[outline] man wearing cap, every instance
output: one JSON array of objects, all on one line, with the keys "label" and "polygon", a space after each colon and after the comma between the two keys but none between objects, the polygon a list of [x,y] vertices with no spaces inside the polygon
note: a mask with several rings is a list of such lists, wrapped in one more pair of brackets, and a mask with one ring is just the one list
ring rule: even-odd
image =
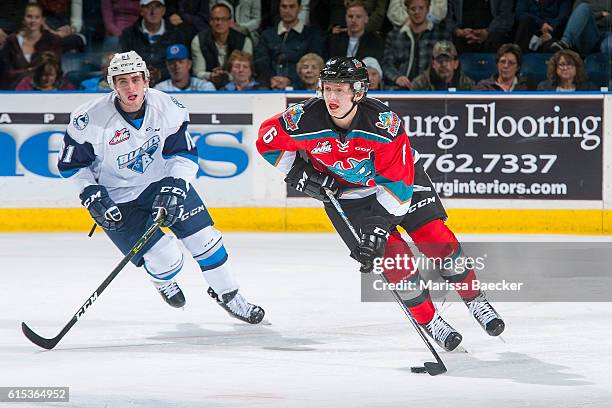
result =
[{"label": "man wearing cap", "polygon": [[126,52],[132,50],[136,51],[146,62],[151,72],[151,77],[150,81],[152,84],[170,77],[165,63],[166,49],[170,45],[179,43],[186,44],[187,40],[183,31],[171,24],[164,17],[166,11],[165,0],[140,0],[140,17],[134,24],[123,31],[120,38],[120,47],[122,52]]},{"label": "man wearing cap", "polygon": [[459,66],[459,62],[456,47],[449,41],[439,41],[433,46],[431,67],[415,78],[410,87],[410,90],[419,91],[447,91],[449,88],[460,91],[465,91],[472,90],[475,83],[472,79],[463,73]]},{"label": "man wearing cap", "polygon": [[215,91],[216,89],[212,83],[208,81],[191,76],[192,61],[189,57],[189,51],[185,45],[179,43],[168,46],[166,50],[166,65],[171,78],[156,85],[155,88],[162,91]]}]

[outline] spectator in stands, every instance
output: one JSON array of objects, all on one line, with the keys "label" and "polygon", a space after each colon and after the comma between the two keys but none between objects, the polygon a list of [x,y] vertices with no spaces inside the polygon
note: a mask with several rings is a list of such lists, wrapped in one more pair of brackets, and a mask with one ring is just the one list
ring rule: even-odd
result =
[{"label": "spectator in stands", "polygon": [[154,88],[163,91],[215,91],[216,89],[212,83],[206,80],[191,76],[192,61],[189,57],[189,52],[186,46],[180,43],[169,46],[166,51],[166,64],[171,78],[157,84]]},{"label": "spectator in stands", "polygon": [[467,91],[472,90],[475,84],[473,80],[469,77],[460,69],[457,51],[453,43],[449,41],[440,41],[435,44],[432,53],[432,58],[431,67],[415,78],[410,87],[412,91],[446,91],[452,88],[458,91]]},{"label": "spectator in stands", "polygon": [[210,9],[209,0],[167,0],[167,14],[169,22],[174,26],[183,30],[188,41],[191,41],[198,32],[209,30]]},{"label": "spectator in stands", "polygon": [[111,89],[107,81],[107,73],[108,67],[115,53],[113,52],[108,52],[102,56],[101,63],[101,68],[100,75],[94,76],[82,81],[80,84],[80,88],[84,90],[91,91],[107,91]]},{"label": "spectator in stands", "polygon": [[[402,27],[408,18],[408,14],[404,0],[390,0],[389,6],[386,13],[387,17],[394,27]],[[430,9],[427,18],[433,23],[439,23],[446,18],[448,7],[448,0],[431,0]]]},{"label": "spectator in stands", "polygon": [[320,33],[316,28],[305,25],[298,17],[300,9],[300,0],[280,0],[279,7],[281,20],[277,26],[264,30],[255,51],[255,66],[260,78],[260,83],[269,84],[270,88],[278,90],[283,90],[292,85],[299,83],[296,67],[298,60],[304,55],[311,52],[321,55],[323,45]]},{"label": "spectator in stands", "polygon": [[383,76],[383,72],[378,60],[372,57],[365,57],[362,61],[366,66],[368,73],[369,83],[368,90],[379,91],[383,90],[382,82]]},{"label": "spectator in stands", "polygon": [[[309,9],[308,16],[309,14],[308,25],[301,17],[300,19],[307,25],[316,26],[320,30],[327,33],[334,34],[342,33],[347,31],[346,10],[353,2],[352,0],[311,0],[308,5]],[[381,30],[385,21],[385,17],[389,0],[363,0],[362,2],[369,18],[365,30],[367,33],[376,32]],[[302,7],[306,3],[303,0]]]},{"label": "spectator in stands", "polygon": [[24,8],[28,0],[4,0],[0,2],[0,50],[2,50],[9,35],[18,29],[20,13]]},{"label": "spectator in stands", "polygon": [[510,35],[514,21],[513,11],[513,0],[450,0],[449,5],[450,11],[449,16],[453,38],[459,54],[466,52],[496,52],[499,47],[511,39]]},{"label": "spectator in stands", "polygon": [[377,32],[366,32],[365,29],[369,19],[365,5],[362,0],[347,0],[346,19],[347,30],[330,36],[326,49],[326,59],[337,56],[344,56],[355,57],[362,59],[368,56],[381,60],[383,55],[384,42]]},{"label": "spectator in stands", "polygon": [[309,25],[318,29],[318,30],[327,34],[337,33],[346,30],[344,0],[309,0]]},{"label": "spectator in stands", "polygon": [[573,11],[571,14],[565,30],[560,41],[554,42],[551,46],[552,50],[573,49],[584,55],[595,53],[599,51],[608,55],[612,54],[612,34],[610,31],[612,24],[612,18],[609,0],[582,0]]},{"label": "spectator in stands", "polygon": [[233,10],[229,4],[222,2],[214,5],[211,10],[211,30],[202,31],[192,40],[191,47],[194,63],[193,73],[199,78],[211,81],[217,89],[223,88],[229,81],[229,74],[227,70],[227,60],[229,55],[235,50],[240,50],[252,54],[253,48],[251,40],[245,35],[235,30],[231,29]]},{"label": "spectator in stands", "polygon": [[[262,7],[261,0],[233,0],[230,2],[234,7],[234,22],[232,28],[248,36],[252,40],[253,44],[257,43],[259,36],[258,30],[260,27],[262,19]],[[211,4],[223,2],[226,0],[211,0]]]},{"label": "spectator in stands", "polygon": [[171,24],[164,17],[166,9],[164,0],[140,0],[140,10],[141,18],[132,25],[124,30],[120,38],[120,47],[122,52],[126,52],[132,50],[136,51],[145,61],[150,71],[150,87],[159,81],[169,78],[169,74],[165,62],[165,52],[167,47],[172,44],[180,43],[187,44],[185,34],[179,29]]},{"label": "spectator in stands", "polygon": [[517,0],[516,7],[516,16],[517,26],[515,30],[515,35],[514,42],[519,45],[523,53],[531,51],[539,51],[548,52],[552,43],[561,37],[567,23],[571,10],[572,4],[572,0]]},{"label": "spectator in stands", "polygon": [[230,56],[228,62],[229,72],[230,70],[231,81],[222,89],[226,91],[240,91],[255,90],[260,88],[259,83],[254,80],[253,59],[251,54],[238,50],[234,50]]},{"label": "spectator in stands", "polygon": [[297,70],[300,82],[294,86],[294,89],[299,90],[303,90],[316,91],[319,75],[325,64],[324,60],[316,53],[308,53],[301,57],[297,64]]},{"label": "spectator in stands", "polygon": [[526,79],[519,75],[521,66],[522,54],[520,47],[515,44],[504,44],[497,50],[496,59],[497,72],[492,77],[482,80],[475,86],[474,90],[481,91],[499,91],[503,92],[520,91],[527,91],[528,87]]},{"label": "spectator in stands", "polygon": [[555,91],[562,92],[585,91],[592,91],[597,90],[596,86],[588,81],[585,67],[583,61],[577,53],[571,50],[562,50],[555,53],[547,63],[547,79],[538,84],[537,91]]},{"label": "spectator in stands", "polygon": [[80,33],[82,26],[82,1],[58,0],[37,0],[42,7],[45,20],[44,24],[46,29],[60,38],[60,44],[64,53],[70,51],[80,52],[84,51],[86,44],[86,39],[84,35]]},{"label": "spectator in stands", "polygon": [[408,11],[408,18],[404,25],[389,32],[387,36],[382,65],[386,79],[391,85],[401,89],[409,89],[412,80],[427,69],[432,58],[433,47],[437,41],[450,39],[450,33],[445,23],[435,24],[426,19],[428,17],[430,0],[404,0]]},{"label": "spectator in stands", "polygon": [[6,39],[5,51],[7,63],[7,71],[5,81],[5,87],[12,90],[23,76],[33,73],[35,67],[34,63],[42,52],[46,51],[50,51],[56,54],[58,60],[61,60],[61,47],[59,38],[44,28],[43,9],[37,4],[29,4],[25,7],[21,29],[11,35]]},{"label": "spectator in stands", "polygon": [[140,5],[134,0],[101,0],[101,7],[103,20],[105,28],[105,37],[103,47],[105,51],[118,50],[119,44],[119,39],[124,29],[128,28],[138,20],[140,13]]},{"label": "spectator in stands", "polygon": [[45,51],[38,55],[35,63],[35,67],[32,74],[22,78],[15,88],[18,91],[33,91],[31,90],[42,91],[71,90],[76,90],[74,85],[63,78],[63,74],[60,61],[57,58],[56,54],[50,51]]}]

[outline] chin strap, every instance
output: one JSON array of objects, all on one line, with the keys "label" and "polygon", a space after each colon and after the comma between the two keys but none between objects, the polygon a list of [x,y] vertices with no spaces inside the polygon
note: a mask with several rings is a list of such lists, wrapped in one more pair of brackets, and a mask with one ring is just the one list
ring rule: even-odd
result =
[{"label": "chin strap", "polygon": [[345,118],[346,117],[354,110],[357,105],[357,102],[355,102],[355,94],[352,99],[352,106],[350,110],[346,113],[343,115],[339,117],[331,115],[332,117],[340,120]]}]

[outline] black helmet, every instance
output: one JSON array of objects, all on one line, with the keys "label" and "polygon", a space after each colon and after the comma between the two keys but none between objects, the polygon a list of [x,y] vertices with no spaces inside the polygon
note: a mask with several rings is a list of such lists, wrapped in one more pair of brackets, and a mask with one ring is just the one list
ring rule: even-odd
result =
[{"label": "black helmet", "polygon": [[333,57],[327,61],[320,73],[320,77],[321,81],[346,82],[356,82],[360,81],[368,83],[368,72],[364,63],[360,59],[349,57]]},{"label": "black helmet", "polygon": [[343,82],[352,83],[352,89],[354,94],[362,91],[367,94],[369,83],[369,78],[367,69],[364,63],[359,59],[351,57],[333,57],[327,61],[320,73],[318,91],[319,97],[322,97],[322,82]]}]

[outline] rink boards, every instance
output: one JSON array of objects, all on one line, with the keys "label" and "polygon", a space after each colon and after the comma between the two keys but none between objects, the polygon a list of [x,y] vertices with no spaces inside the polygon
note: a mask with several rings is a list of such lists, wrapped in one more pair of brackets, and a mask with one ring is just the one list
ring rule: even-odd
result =
[{"label": "rink boards", "polygon": [[[450,220],[456,231],[468,233],[539,233],[612,234],[612,200],[610,131],[610,94],[598,93],[552,94],[459,94],[382,93],[375,95],[401,116],[413,147],[421,153],[420,163],[425,165],[449,212]],[[200,170],[193,184],[203,196],[218,226],[225,231],[331,231],[331,226],[317,202],[288,193],[283,177],[260,157],[254,147],[259,123],[288,106],[313,95],[306,94],[262,92],[258,93],[192,93],[175,95],[191,112],[189,130],[197,145],[200,158]],[[100,94],[82,93],[3,93],[0,98],[0,231],[86,231],[92,226],[89,215],[79,204],[76,192],[69,183],[59,178],[55,164],[70,111]]]}]

